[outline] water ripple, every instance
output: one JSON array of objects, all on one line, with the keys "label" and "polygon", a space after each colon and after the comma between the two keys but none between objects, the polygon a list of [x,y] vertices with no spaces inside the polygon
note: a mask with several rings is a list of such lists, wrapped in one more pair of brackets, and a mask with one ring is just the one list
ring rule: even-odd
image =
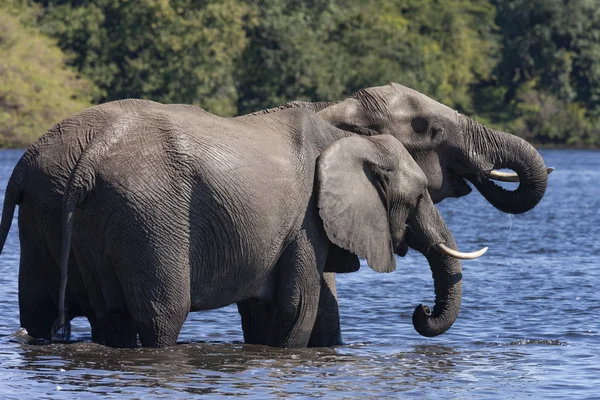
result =
[{"label": "water ripple", "polygon": [[[600,312],[600,240],[600,157],[599,152],[554,150],[541,152],[547,163],[557,169],[549,178],[547,194],[537,208],[523,215],[509,216],[496,211],[476,193],[462,199],[448,199],[439,208],[462,250],[490,245],[488,253],[480,259],[464,262],[463,304],[458,320],[445,335],[428,339],[416,335],[410,318],[417,303],[433,305],[434,295],[430,267],[421,255],[412,251],[399,261],[395,274],[377,274],[364,265],[359,272],[338,276],[338,289],[345,345],[326,349],[278,349],[243,344],[239,316],[234,305],[220,310],[191,314],[185,324],[177,346],[167,349],[113,349],[93,344],[86,319],[76,318],[73,325],[74,344],[44,344],[31,340],[19,327],[17,283],[19,256],[17,223],[9,235],[0,265],[0,398],[63,398],[67,397],[152,398],[189,398],[194,395],[264,399],[272,397],[329,398],[528,398],[596,398],[600,380],[600,327],[597,319]],[[0,193],[21,151],[0,151]]]}]

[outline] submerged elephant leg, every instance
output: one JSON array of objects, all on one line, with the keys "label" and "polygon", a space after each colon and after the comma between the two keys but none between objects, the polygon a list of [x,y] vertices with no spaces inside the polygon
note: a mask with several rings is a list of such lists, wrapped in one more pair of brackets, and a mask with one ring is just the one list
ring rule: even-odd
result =
[{"label": "submerged elephant leg", "polygon": [[273,341],[270,336],[273,328],[273,316],[275,311],[273,305],[257,299],[250,299],[238,303],[238,311],[241,317],[242,326],[244,337],[244,342],[248,344],[254,344],[267,345]]},{"label": "submerged elephant leg", "polygon": [[315,321],[318,307],[322,273],[320,272],[324,265],[324,251],[315,248],[314,244],[320,241],[308,238],[306,231],[302,231],[296,239],[284,252],[277,265],[279,279],[278,288],[275,304],[275,320],[272,337],[274,341],[269,345],[281,347],[307,347]]},{"label": "submerged elephant leg", "polygon": [[[87,313],[91,328],[93,342],[112,347],[137,347],[137,332],[132,320],[129,316],[123,303],[115,303],[114,299],[109,299],[110,291],[115,290],[111,286],[115,283],[114,279],[107,281],[102,271],[107,261],[101,261],[89,255],[95,254],[92,243],[88,242],[75,247],[73,254],[77,261],[79,277],[86,292],[86,301],[92,309]],[[116,288],[120,288],[117,281]]]},{"label": "submerged elephant leg", "polygon": [[[58,310],[55,304],[56,299],[49,293],[53,286],[45,280],[39,270],[49,262],[53,262],[45,244],[32,241],[35,236],[29,236],[26,229],[20,228],[21,236],[26,236],[26,240],[21,239],[21,254],[19,272],[19,298],[20,320],[21,325],[31,337],[50,340],[52,325],[58,314]],[[56,292],[58,292],[58,282],[56,282]]]},{"label": "submerged elephant leg", "polygon": [[314,326],[309,340],[308,347],[326,347],[342,344],[342,339],[337,298],[335,275],[334,273],[324,273],[321,282],[318,310]]},{"label": "submerged elephant leg", "polygon": [[177,342],[177,338],[186,319],[189,311],[189,304],[187,307],[183,306],[179,300],[171,298],[162,300],[138,309],[138,311],[133,315],[141,343],[143,347],[165,347],[174,346]]},{"label": "submerged elephant leg", "polygon": [[101,270],[101,279],[104,284],[101,287],[101,291],[104,302],[106,314],[104,320],[97,324],[97,334],[95,339],[100,340],[106,345],[112,347],[137,347],[137,329],[133,319],[129,313],[119,281],[114,273],[112,266],[104,266]]},{"label": "submerged elephant leg", "polygon": [[[143,240],[138,244],[133,242],[132,247],[141,249],[141,254],[153,255],[143,259],[135,259],[135,253],[124,256],[122,261],[114,266],[114,270],[118,277],[118,284],[113,286],[119,287],[128,311],[134,321],[141,343],[143,347],[166,347],[175,345],[179,334],[190,310],[190,276],[188,264],[185,256],[172,255],[163,257],[162,254],[153,254],[152,249],[154,245]],[[169,271],[166,277],[164,271]]]},{"label": "submerged elephant leg", "polygon": [[[316,318],[307,347],[325,347],[338,345],[342,345],[342,338],[340,326],[338,305],[335,282],[335,274],[331,273],[325,273],[321,280],[321,287]],[[273,305],[256,299],[252,299],[238,303],[238,311],[241,317],[245,343],[267,345],[273,341],[270,337],[273,327],[273,320],[274,310]]]}]

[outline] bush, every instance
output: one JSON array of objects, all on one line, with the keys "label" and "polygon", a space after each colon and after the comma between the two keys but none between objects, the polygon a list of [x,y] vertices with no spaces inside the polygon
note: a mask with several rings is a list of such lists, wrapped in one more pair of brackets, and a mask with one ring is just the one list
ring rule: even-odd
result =
[{"label": "bush", "polygon": [[591,115],[583,105],[575,102],[570,103],[559,99],[555,96],[546,93],[533,90],[518,94],[519,103],[518,108],[522,115],[517,121],[517,128],[514,133],[532,142],[544,145],[563,145],[587,147],[600,145],[600,130],[599,119]]},{"label": "bush", "polygon": [[65,66],[65,56],[53,40],[42,35],[34,28],[26,26],[27,19],[32,19],[34,9],[20,7],[16,1],[0,6],[0,147],[15,147],[29,144],[54,124],[70,114],[90,106],[92,86],[90,82],[77,76],[75,72]]}]

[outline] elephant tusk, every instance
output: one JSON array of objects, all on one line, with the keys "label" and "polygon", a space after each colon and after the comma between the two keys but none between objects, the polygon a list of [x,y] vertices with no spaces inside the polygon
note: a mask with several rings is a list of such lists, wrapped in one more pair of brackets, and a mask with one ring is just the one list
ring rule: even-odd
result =
[{"label": "elephant tusk", "polygon": [[438,251],[443,254],[447,255],[451,257],[463,260],[475,259],[483,255],[488,249],[488,247],[485,247],[477,251],[468,253],[461,252],[450,248],[443,243],[439,243],[437,246]]},{"label": "elephant tusk", "polygon": [[[506,182],[518,182],[520,181],[519,177],[516,173],[510,172],[504,172],[493,170],[490,173],[490,178],[494,180]],[[547,171],[548,176],[554,169],[553,167],[548,167]]]}]

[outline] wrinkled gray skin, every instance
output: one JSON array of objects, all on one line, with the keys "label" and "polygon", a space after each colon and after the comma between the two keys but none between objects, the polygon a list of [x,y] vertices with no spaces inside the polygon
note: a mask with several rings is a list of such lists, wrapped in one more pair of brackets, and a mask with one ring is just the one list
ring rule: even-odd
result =
[{"label": "wrinkled gray skin", "polygon": [[[290,107],[306,107],[319,112],[320,116],[339,128],[365,136],[389,134],[397,138],[407,149],[427,177],[429,194],[436,204],[448,197],[460,197],[470,193],[471,189],[465,181],[469,180],[492,205],[503,212],[518,214],[532,209],[543,197],[547,183],[547,170],[543,160],[534,147],[516,136],[488,128],[417,91],[395,83],[384,86],[365,89],[338,103],[315,103],[293,102],[273,110],[260,111],[262,113]],[[342,343],[339,321],[334,274],[325,274],[315,333],[311,339],[311,346],[328,346]],[[490,179],[490,171],[503,168],[512,169],[519,175],[520,184],[515,191],[504,190]],[[255,336],[253,329],[260,333],[260,324],[251,322],[252,319],[260,321],[260,317],[250,314],[250,310],[240,310],[243,319],[249,320],[244,325],[244,336]],[[415,313],[416,320],[427,320],[432,316],[436,319],[441,311],[435,308],[430,316],[424,307],[418,307]],[[261,314],[259,307],[254,307],[253,314]],[[443,289],[436,287],[436,292]]]},{"label": "wrinkled gray skin", "polygon": [[328,124],[311,111],[299,109],[235,120],[217,117],[195,107],[132,101],[112,103],[88,110],[87,121],[104,131],[85,148],[67,183],[64,196],[61,283],[57,337],[68,338],[69,322],[64,305],[68,259],[72,245],[95,317],[95,333],[107,346],[136,347],[136,333],[144,347],[173,346],[189,311],[206,310],[255,299],[271,306],[266,345],[289,347],[307,346],[317,313],[322,273],[347,269],[348,263],[358,267],[357,256],[365,258],[375,272],[392,272],[396,266],[394,252],[404,255],[410,245],[428,258],[436,284],[437,307],[442,315],[435,322],[416,320],[418,331],[437,335],[452,326],[460,306],[461,262],[435,252],[435,244],[443,243],[455,249],[456,245],[427,192],[427,178],[398,140],[389,135],[367,138],[351,135]]},{"label": "wrinkled gray skin", "polygon": [[[114,109],[114,103],[95,107],[70,116],[53,127],[28,148],[15,167],[6,189],[0,229],[0,250],[4,246],[11,224],[15,206],[19,205],[19,226],[21,249],[19,273],[19,293],[20,323],[34,338],[51,339],[51,328],[58,315],[59,269],[61,238],[60,227],[63,195],[67,180],[84,150],[92,140],[104,135],[105,131],[97,127],[94,119],[98,111]],[[96,324],[95,316],[90,307],[87,291],[80,274],[76,258],[71,254],[69,265],[69,283],[67,289],[67,305],[68,317],[85,316],[93,328]],[[321,297],[328,304],[327,313],[318,319],[317,325],[334,331],[323,334],[317,329],[311,342],[321,345],[341,342],[336,296],[334,274],[327,274]],[[262,319],[259,324],[242,323],[246,330],[253,328],[245,336],[246,343],[263,343],[266,337]],[[99,329],[92,329],[92,340],[102,342],[104,338],[98,337]],[[249,321],[253,315],[248,311],[242,321]],[[315,108],[312,104],[302,104],[303,108]],[[324,107],[316,102],[316,110]],[[250,305],[257,301],[251,300],[245,303]],[[144,102],[149,106],[156,103]],[[280,110],[269,110],[270,113]],[[240,309],[245,309],[242,303]]]},{"label": "wrinkled gray skin", "polygon": [[[533,207],[543,195],[547,179],[543,170],[543,162],[533,147],[520,139],[508,134],[491,130],[433,100],[422,94],[397,84],[367,89],[340,103],[312,103],[294,102],[276,109],[256,113],[262,114],[292,107],[305,107],[316,111],[323,110],[322,115],[340,128],[367,135],[390,133],[403,143],[428,177],[428,187],[435,203],[447,197],[458,197],[470,191],[463,178],[471,180],[490,202],[503,211],[518,213]],[[0,244],[4,245],[16,203],[20,203],[19,222],[21,237],[21,261],[19,273],[19,298],[21,323],[33,336],[49,338],[50,327],[57,314],[58,262],[60,255],[60,206],[66,181],[82,151],[92,138],[101,133],[87,121],[85,111],[69,118],[54,127],[29,148],[17,165],[7,187],[0,231]],[[318,315],[310,345],[323,346],[341,344],[334,275],[326,273],[323,281]],[[94,327],[94,316],[90,314],[86,293],[80,280],[74,257],[70,257],[69,271],[68,304],[69,316],[86,315]],[[264,336],[260,302],[248,301],[239,304],[246,342],[252,343]],[[494,185],[487,177],[492,167],[508,167],[517,164],[514,168],[525,181],[516,192],[505,191]]]}]

